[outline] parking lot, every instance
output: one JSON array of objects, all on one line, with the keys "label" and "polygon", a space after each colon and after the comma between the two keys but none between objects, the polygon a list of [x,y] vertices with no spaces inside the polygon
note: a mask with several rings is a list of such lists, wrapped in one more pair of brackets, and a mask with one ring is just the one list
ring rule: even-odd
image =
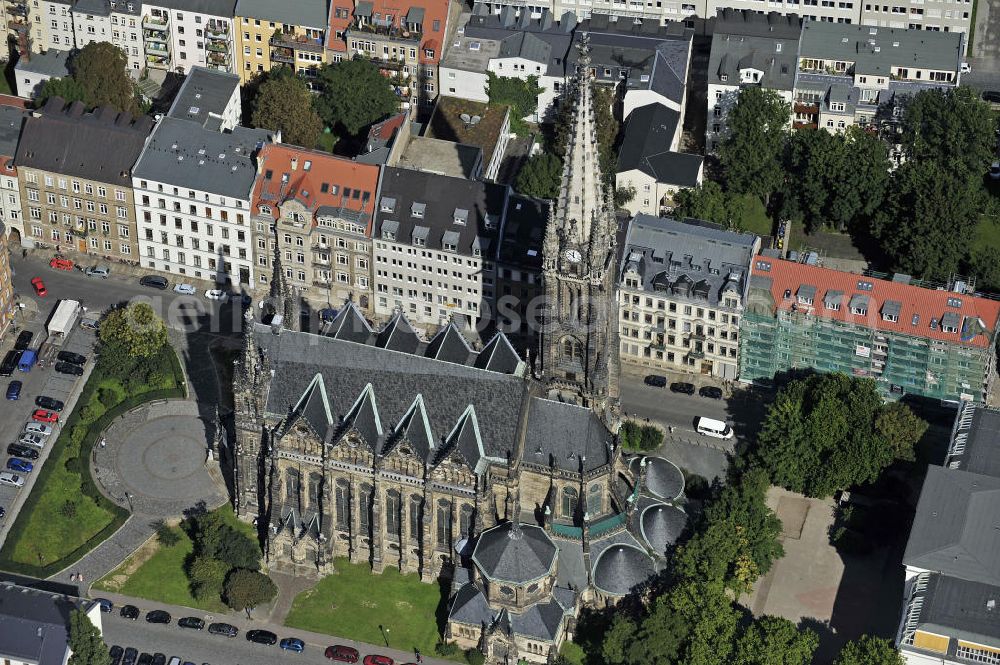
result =
[{"label": "parking lot", "polygon": [[[11,377],[2,377],[2,385],[5,391],[10,381],[22,381],[22,387],[19,399],[15,401],[4,401],[0,414],[0,429],[4,434],[0,440],[3,470],[11,456],[7,454],[7,445],[17,441],[36,406],[35,399],[43,395],[62,401],[65,405],[60,417],[60,421],[71,412],[80,388],[89,374],[93,361],[94,334],[90,331],[80,328],[77,323],[73,331],[61,346],[54,351],[68,350],[88,357],[84,375],[80,377],[57,373],[54,369],[54,358],[48,359],[43,366],[35,365],[29,373],[15,370]],[[0,506],[4,507],[7,514],[0,522],[0,546],[4,542],[8,530],[33,485],[41,465],[45,463],[53,444],[61,429],[61,424],[52,424],[53,432],[46,440],[38,459],[32,461],[34,468],[31,473],[17,473],[26,479],[23,487],[0,486]],[[38,350],[46,340],[45,324],[59,299],[59,295],[50,293],[45,299],[37,298],[39,315],[22,327],[34,333],[30,348]]]}]

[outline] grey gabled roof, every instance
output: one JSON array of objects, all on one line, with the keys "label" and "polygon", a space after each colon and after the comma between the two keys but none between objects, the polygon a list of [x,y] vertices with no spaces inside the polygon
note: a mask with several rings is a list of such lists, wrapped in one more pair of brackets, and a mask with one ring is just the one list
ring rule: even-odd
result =
[{"label": "grey gabled roof", "polygon": [[24,119],[31,113],[19,107],[0,104],[0,155],[13,158],[16,154]]},{"label": "grey gabled roof", "polygon": [[[30,58],[20,58],[15,66],[15,70],[45,75],[54,78],[61,78],[69,75],[67,63],[70,51],[54,49],[49,49],[46,53],[31,54]],[[19,90],[26,97],[31,91]]]},{"label": "grey gabled roof", "polygon": [[623,596],[629,593],[632,589],[646,581],[655,571],[652,559],[638,548],[624,544],[615,544],[601,552],[594,565],[593,582],[597,589],[613,596]]},{"label": "grey gabled roof", "polygon": [[[954,434],[957,441],[953,441],[949,451],[948,463],[949,467],[1000,478],[1000,412],[994,409],[964,404],[956,414],[956,426]],[[963,417],[967,410],[972,410],[971,420]]]},{"label": "grey gabled roof", "polygon": [[295,0],[291,2],[276,2],[272,0],[237,0],[234,14],[238,17],[247,17],[295,26],[308,27],[321,30],[325,33],[328,25],[327,6],[326,0]]},{"label": "grey gabled roof", "polygon": [[904,565],[937,572],[971,581],[1000,586],[1000,531],[996,528],[1000,507],[1000,479],[979,474],[932,465],[928,467],[903,560]]},{"label": "grey gabled roof", "polygon": [[521,374],[525,364],[520,358],[503,331],[498,331],[479,353],[473,366],[491,371],[513,374]]},{"label": "grey gabled roof", "polygon": [[762,87],[777,90],[793,90],[797,65],[798,44],[802,28],[802,19],[794,15],[767,14],[749,10],[719,9],[716,22],[707,71],[709,83],[736,87],[740,85],[740,64],[749,65],[764,72],[759,83]]},{"label": "grey gabled roof", "polygon": [[621,173],[629,170],[638,169],[662,183],[683,187],[696,187],[699,183],[704,157],[669,151],[670,144],[680,118],[680,113],[661,104],[652,103],[632,111],[626,122],[619,150],[617,171]]},{"label": "grey gabled roof", "polygon": [[102,107],[91,113],[83,113],[83,102],[71,104],[63,110],[64,100],[54,96],[47,101],[40,115],[26,118],[18,147],[15,164],[110,184],[131,187],[132,166],[141,152],[152,125],[152,119],[145,115],[135,120],[127,113],[120,113],[111,107]]},{"label": "grey gabled roof", "polygon": [[458,328],[453,322],[449,322],[446,326],[442,328],[428,344],[426,355],[434,359],[466,365],[474,353],[465,340]]},{"label": "grey gabled roof", "polygon": [[206,128],[218,131],[221,124],[221,116],[233,94],[240,84],[239,75],[194,65],[189,71],[166,116],[195,122]]},{"label": "grey gabled roof", "polygon": [[484,575],[491,580],[522,584],[537,580],[549,574],[555,564],[557,548],[543,529],[535,525],[515,525],[511,522],[506,522],[483,532],[478,540],[471,558]]},{"label": "grey gabled roof", "polygon": [[344,419],[343,425],[346,430],[353,430],[360,434],[372,451],[376,453],[380,452],[384,431],[373,386],[369,383],[365,387]]},{"label": "grey gabled roof", "polygon": [[398,424],[396,430],[396,442],[406,439],[413,448],[416,455],[422,460],[431,460],[433,456],[435,445],[434,435],[430,426],[422,395],[418,394],[410,408]]},{"label": "grey gabled roof", "polygon": [[957,72],[963,57],[963,34],[958,32],[943,32],[882,27],[858,24],[845,24],[807,21],[803,26],[799,51],[799,57],[817,58],[829,60],[841,60],[855,63],[854,73],[888,77],[893,67],[906,67]]},{"label": "grey gabled roof", "polygon": [[153,181],[170,183],[180,188],[205,191],[232,199],[249,200],[256,176],[256,167],[253,157],[259,148],[273,139],[268,131],[237,126],[230,132],[223,133],[204,128],[200,123],[165,116],[159,122],[135,166],[134,173],[136,177]]},{"label": "grey gabled roof", "polygon": [[375,334],[364,317],[353,301],[348,301],[331,322],[324,327],[324,334],[337,339],[351,341],[357,343],[370,344]]},{"label": "grey gabled roof", "polygon": [[378,347],[410,354],[415,353],[420,345],[421,341],[419,337],[403,314],[398,311],[381,331],[377,334],[375,343]]},{"label": "grey gabled roof", "polygon": [[466,583],[456,592],[449,609],[449,619],[456,622],[480,626],[484,624],[490,624],[494,617],[494,612],[490,607],[485,597],[476,585],[472,583]]},{"label": "grey gabled roof", "polygon": [[0,653],[9,658],[48,665],[62,665],[67,652],[69,614],[74,608],[89,611],[94,602],[74,597],[38,590],[4,581],[0,583]]},{"label": "grey gabled roof", "polygon": [[1000,587],[983,583],[968,581],[945,575],[936,574],[929,577],[918,619],[917,629],[1000,649],[1000,623],[997,619],[997,613],[1000,609]]},{"label": "grey gabled roof", "polygon": [[510,621],[512,630],[515,634],[547,641],[554,641],[559,635],[565,613],[564,609],[556,601],[535,603],[520,613],[510,612]]},{"label": "grey gabled roof", "polygon": [[552,466],[575,473],[591,471],[610,463],[611,457],[610,447],[611,435],[597,416],[591,409],[540,398],[531,397],[522,461],[546,467]]}]

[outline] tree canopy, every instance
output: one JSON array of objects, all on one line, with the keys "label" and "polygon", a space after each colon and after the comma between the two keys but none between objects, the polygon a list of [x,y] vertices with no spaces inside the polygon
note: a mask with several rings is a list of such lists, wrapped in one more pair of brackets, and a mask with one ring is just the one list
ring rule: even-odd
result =
[{"label": "tree canopy", "polygon": [[100,632],[84,611],[74,609],[70,611],[69,622],[69,647],[72,652],[67,665],[110,665],[111,661],[108,649],[103,640]]},{"label": "tree canopy", "polygon": [[119,47],[104,41],[95,41],[84,46],[67,64],[73,78],[80,86],[83,91],[83,101],[90,107],[109,105],[137,116],[142,113],[134,80],[130,77],[126,55]]},{"label": "tree canopy", "polygon": [[927,426],[903,404],[885,405],[873,381],[835,373],[814,375],[793,381],[783,388],[770,407],[757,439],[757,448],[752,454],[753,462],[768,473],[772,482],[808,496],[825,497],[842,488],[875,480],[882,470],[898,458],[910,459],[915,444]]},{"label": "tree canopy", "polygon": [[229,524],[219,510],[199,516],[195,521],[193,538],[197,555],[210,557],[226,562],[232,567],[254,570],[259,568],[261,556],[260,548],[256,540]]},{"label": "tree canopy", "polygon": [[536,112],[538,104],[538,97],[544,90],[538,83],[538,76],[530,76],[525,79],[498,76],[492,72],[487,72],[487,81],[486,92],[490,105],[507,105],[511,107],[511,119],[512,129],[517,132],[525,130],[523,118],[531,116]]},{"label": "tree canopy", "polygon": [[105,316],[101,323],[99,334],[101,344],[108,346],[111,353],[123,353],[130,357],[150,358],[158,353],[167,342],[167,333],[165,324],[148,303],[136,302],[113,310]]},{"label": "tree canopy", "polygon": [[889,640],[866,634],[846,644],[834,662],[834,665],[905,665],[905,661]]},{"label": "tree canopy", "polygon": [[224,598],[227,605],[236,610],[249,610],[257,606],[271,601],[277,594],[277,588],[274,582],[266,575],[258,571],[239,568],[235,568],[227,576],[224,587]]},{"label": "tree canopy", "polygon": [[323,121],[313,107],[312,94],[304,81],[296,76],[269,77],[262,83],[255,97],[251,123],[255,127],[281,131],[283,142],[308,148],[314,148],[323,128]]},{"label": "tree canopy", "polygon": [[735,105],[728,115],[726,136],[719,147],[718,153],[725,175],[725,180],[729,190],[739,194],[751,194],[766,203],[770,197],[782,184],[783,174],[781,158],[790,116],[789,106],[774,91],[756,86],[749,86],[741,89]]},{"label": "tree canopy", "polygon": [[554,199],[558,196],[563,167],[562,161],[554,154],[549,151],[531,156],[524,164],[518,172],[514,189],[520,193],[538,198]]},{"label": "tree canopy", "polygon": [[398,110],[399,101],[392,88],[391,82],[383,75],[375,64],[363,58],[356,58],[326,65],[319,70],[317,82],[320,87],[320,94],[316,101],[316,109],[328,127],[342,128],[344,133],[354,136],[367,126],[382,119]]},{"label": "tree canopy", "polygon": [[790,621],[784,618],[772,616],[763,616],[751,623],[736,642],[733,665],[810,665],[815,651],[819,644],[818,635],[811,629],[800,629]]},{"label": "tree canopy", "polygon": [[85,92],[82,86],[71,76],[59,78],[50,78],[44,82],[35,98],[35,104],[39,107],[43,106],[48,98],[56,96],[63,98],[67,103],[75,101],[85,101]]},{"label": "tree canopy", "polygon": [[674,203],[673,215],[678,218],[692,218],[714,222],[722,225],[731,230],[750,230],[748,222],[754,219],[766,218],[766,213],[761,202],[753,196],[736,194],[723,190],[719,184],[712,180],[706,180],[697,188],[687,188],[679,190],[673,195]]}]

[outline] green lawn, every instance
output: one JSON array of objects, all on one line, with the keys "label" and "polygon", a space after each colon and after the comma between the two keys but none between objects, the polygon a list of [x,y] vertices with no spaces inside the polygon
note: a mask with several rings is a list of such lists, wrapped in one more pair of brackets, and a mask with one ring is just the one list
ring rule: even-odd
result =
[{"label": "green lawn", "polygon": [[985,215],[981,215],[978,223],[972,245],[973,249],[991,247],[1000,248],[1000,219]]},{"label": "green lawn", "polygon": [[368,564],[351,564],[345,559],[337,559],[334,564],[337,572],[324,578],[314,588],[297,595],[285,622],[287,626],[349,638],[373,644],[385,644],[379,629],[380,624],[388,629],[389,646],[411,652],[415,648],[428,655],[434,654],[434,646],[441,639],[437,621],[443,621],[447,598],[439,584],[423,584],[416,574],[402,575],[395,569],[387,568],[381,575],[373,575]]}]

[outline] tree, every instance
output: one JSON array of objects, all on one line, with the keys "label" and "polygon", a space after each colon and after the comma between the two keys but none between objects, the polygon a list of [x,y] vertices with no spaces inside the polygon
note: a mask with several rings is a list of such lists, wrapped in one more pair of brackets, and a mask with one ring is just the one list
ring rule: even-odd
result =
[{"label": "tree", "polygon": [[974,275],[977,279],[977,290],[994,291],[1000,290],[1000,248],[993,246],[979,246],[974,247],[967,262],[967,274]]},{"label": "tree", "polygon": [[563,164],[559,157],[549,151],[531,156],[518,172],[514,188],[520,193],[538,198],[555,199],[558,195],[562,176]]},{"label": "tree", "polygon": [[188,567],[188,578],[192,593],[198,600],[217,600],[222,596],[224,584],[231,567],[228,563],[206,556],[196,556],[190,563]]},{"label": "tree", "polygon": [[273,581],[266,575],[257,571],[240,568],[236,568],[230,572],[226,579],[224,587],[224,600],[229,607],[236,610],[246,610],[249,618],[249,610],[261,604],[269,602],[277,595],[277,588]]},{"label": "tree", "polygon": [[752,194],[767,204],[771,195],[780,188],[783,176],[781,157],[790,116],[789,106],[774,91],[754,86],[749,86],[740,90],[737,102],[729,114],[727,124],[727,135],[719,147],[719,158],[724,170],[726,183],[732,192]]},{"label": "tree", "polygon": [[67,102],[80,101],[84,101],[85,97],[85,92],[81,85],[71,76],[67,76],[60,78],[50,78],[43,84],[35,98],[35,103],[37,107],[42,107],[48,98],[56,96],[63,98]]},{"label": "tree", "polygon": [[835,661],[833,665],[904,665],[904,659],[888,640],[865,634],[857,639],[847,643],[843,648]]},{"label": "tree", "polygon": [[141,109],[137,99],[137,90],[133,80],[129,75],[127,58],[120,48],[106,41],[95,41],[86,45],[67,63],[72,76],[80,85],[84,92],[84,102],[91,107],[109,105],[137,116],[141,114]]},{"label": "tree", "polygon": [[283,142],[310,148],[314,148],[323,128],[323,122],[319,115],[313,108],[312,94],[303,79],[292,76],[281,76],[267,79],[260,87],[256,96],[251,122],[254,127],[281,131]]},{"label": "tree", "polygon": [[689,629],[681,660],[686,665],[730,665],[740,614],[721,585],[710,583],[687,583],[674,588],[670,593],[668,602],[671,608],[687,621]]},{"label": "tree", "polygon": [[161,519],[155,526],[157,539],[160,544],[165,547],[170,547],[179,543],[181,539],[181,536],[176,529],[172,527]]},{"label": "tree", "polygon": [[100,341],[116,352],[121,352],[132,358],[148,358],[157,354],[167,343],[167,333],[165,325],[148,303],[138,302],[114,309],[102,321],[99,333]]},{"label": "tree", "polygon": [[538,83],[538,77],[533,75],[523,79],[515,77],[504,77],[498,76],[492,72],[487,72],[487,79],[486,92],[490,105],[507,105],[511,107],[511,118],[512,130],[517,132],[525,130],[523,119],[537,113],[538,97],[544,90]]},{"label": "tree", "polygon": [[[760,201],[753,196],[734,194],[723,190],[716,181],[707,180],[695,188],[682,189],[673,195],[674,203],[673,215],[678,218],[691,218],[709,221],[723,225],[728,229],[737,231],[750,230],[749,226],[757,226],[749,223],[755,219],[766,219],[766,213]],[[760,232],[760,229],[753,228],[753,232]]]},{"label": "tree", "polygon": [[341,127],[349,135],[357,135],[360,130],[398,110],[399,100],[393,91],[390,81],[383,76],[376,65],[367,60],[359,58],[326,65],[320,69],[317,79],[321,92],[316,101],[316,109],[328,127]]},{"label": "tree", "polygon": [[242,568],[255,570],[259,568],[261,553],[257,540],[228,524],[221,513],[215,511],[196,517],[194,536],[196,554],[225,561],[232,567]]},{"label": "tree", "polygon": [[763,616],[751,623],[737,640],[733,665],[811,665],[813,654],[819,643],[818,635],[811,629],[800,629],[790,621],[784,618],[772,616]]},{"label": "tree", "polygon": [[923,431],[905,405],[885,406],[874,381],[837,373],[814,375],[789,383],[778,395],[769,410],[757,438],[757,447],[751,454],[752,463],[767,471],[772,482],[809,496],[826,497],[838,489],[873,481],[896,457],[905,457]]},{"label": "tree", "polygon": [[100,632],[92,622],[85,612],[74,608],[70,613],[69,620],[69,647],[72,653],[68,661],[69,665],[110,665],[111,659]]}]

